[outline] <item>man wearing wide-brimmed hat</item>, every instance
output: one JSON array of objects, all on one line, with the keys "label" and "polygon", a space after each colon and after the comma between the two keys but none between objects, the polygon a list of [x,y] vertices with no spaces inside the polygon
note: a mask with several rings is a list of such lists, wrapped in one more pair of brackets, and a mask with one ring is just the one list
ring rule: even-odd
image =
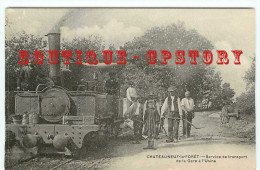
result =
[{"label": "man wearing wide-brimmed hat", "polygon": [[168,88],[168,96],[165,100],[161,109],[161,117],[164,118],[164,117],[168,118],[168,136],[170,138],[165,141],[167,142],[177,142],[178,140],[178,134],[180,118],[182,117],[182,111],[180,98],[177,95],[177,88],[174,86]]}]

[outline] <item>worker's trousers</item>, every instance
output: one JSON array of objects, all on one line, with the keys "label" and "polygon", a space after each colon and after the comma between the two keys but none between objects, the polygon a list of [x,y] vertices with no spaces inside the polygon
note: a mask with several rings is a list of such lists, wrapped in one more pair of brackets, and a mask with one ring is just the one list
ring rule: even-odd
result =
[{"label": "worker's trousers", "polygon": [[[178,112],[171,112],[171,114],[168,119],[168,135],[170,140],[178,140],[178,136],[179,126],[180,119],[179,121],[180,116]],[[177,118],[179,119],[176,119]]]},{"label": "worker's trousers", "polygon": [[[183,120],[183,135],[187,135],[185,136],[190,137],[191,126],[192,125]],[[183,115],[183,119],[185,119],[190,122],[192,122],[192,112],[188,112],[187,114],[184,113]]]}]

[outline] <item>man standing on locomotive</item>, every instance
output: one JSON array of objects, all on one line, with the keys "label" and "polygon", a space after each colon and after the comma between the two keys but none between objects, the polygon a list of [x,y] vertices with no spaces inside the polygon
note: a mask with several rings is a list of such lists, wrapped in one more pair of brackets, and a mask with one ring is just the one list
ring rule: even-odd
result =
[{"label": "man standing on locomotive", "polygon": [[168,96],[165,100],[161,109],[161,117],[164,118],[164,117],[168,118],[168,135],[169,139],[166,140],[167,143],[172,142],[178,143],[178,136],[179,124],[180,120],[182,117],[182,111],[180,98],[177,95],[177,88],[175,87],[169,87],[168,90]]},{"label": "man standing on locomotive", "polygon": [[[184,111],[183,118],[184,119],[189,120],[187,121],[192,122],[192,118],[193,119],[195,115],[194,114],[194,109],[195,105],[194,104],[194,100],[190,97],[190,93],[191,92],[187,91],[185,93],[185,98],[183,98],[181,103],[183,111]],[[183,121],[183,137],[188,137],[189,139],[190,135],[191,125],[189,124],[185,121]]]},{"label": "man standing on locomotive", "polygon": [[110,102],[109,105],[113,106],[109,109],[108,113],[111,118],[109,119],[107,119],[107,124],[109,125],[108,132],[111,135],[117,134],[118,133],[117,129],[113,124],[114,118],[118,117],[117,107],[112,107],[117,105],[117,95],[119,95],[119,84],[117,80],[116,79],[116,74],[113,72],[109,72],[109,77],[110,77],[106,82],[104,88],[106,90],[108,101]]},{"label": "man standing on locomotive", "polygon": [[28,63],[30,64],[21,67],[18,74],[20,75],[18,75],[17,84],[17,90],[27,91],[28,90],[33,90],[31,89],[30,88],[30,87],[32,83],[31,81],[33,80],[32,71],[31,63]]},{"label": "man standing on locomotive", "polygon": [[116,79],[116,74],[112,72],[109,72],[109,74],[110,78],[106,81],[105,86],[106,93],[109,95],[118,95],[119,88],[119,84],[117,80]]}]

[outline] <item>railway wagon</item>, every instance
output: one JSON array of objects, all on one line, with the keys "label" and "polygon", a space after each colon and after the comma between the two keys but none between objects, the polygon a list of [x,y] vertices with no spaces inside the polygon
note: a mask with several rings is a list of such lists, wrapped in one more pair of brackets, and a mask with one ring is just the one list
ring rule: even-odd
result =
[{"label": "railway wagon", "polygon": [[[85,85],[80,84],[69,90],[61,86],[62,82],[61,77],[60,60],[57,65],[50,65],[50,72],[49,77],[53,80],[54,84],[45,87],[41,90],[31,91],[19,91],[15,92],[15,115],[12,123],[6,125],[6,144],[10,149],[17,143],[24,151],[36,154],[37,153],[65,153],[66,155],[77,154],[79,150],[84,150],[91,142],[100,143],[102,144],[106,137],[117,135],[123,122],[123,99],[120,98],[114,95],[109,95],[100,90],[96,90],[100,88],[95,86],[90,88]],[[60,50],[60,34],[56,33],[48,34],[49,50]],[[15,117],[23,114],[23,123]],[[95,70],[92,77],[95,77],[97,72]],[[88,85],[93,81],[87,81]],[[30,120],[25,122],[24,119]]]}]

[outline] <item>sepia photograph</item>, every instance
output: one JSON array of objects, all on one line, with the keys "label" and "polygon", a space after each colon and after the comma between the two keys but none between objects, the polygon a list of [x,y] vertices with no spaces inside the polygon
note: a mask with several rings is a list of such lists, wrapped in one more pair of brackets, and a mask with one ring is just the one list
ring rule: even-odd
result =
[{"label": "sepia photograph", "polygon": [[24,169],[41,170],[78,170],[85,169],[89,170],[142,169],[156,170],[160,169],[171,170],[209,169],[224,170],[256,170],[255,93],[256,18],[254,8],[46,8],[23,8],[5,8],[5,157],[5,169],[16,170]]}]

